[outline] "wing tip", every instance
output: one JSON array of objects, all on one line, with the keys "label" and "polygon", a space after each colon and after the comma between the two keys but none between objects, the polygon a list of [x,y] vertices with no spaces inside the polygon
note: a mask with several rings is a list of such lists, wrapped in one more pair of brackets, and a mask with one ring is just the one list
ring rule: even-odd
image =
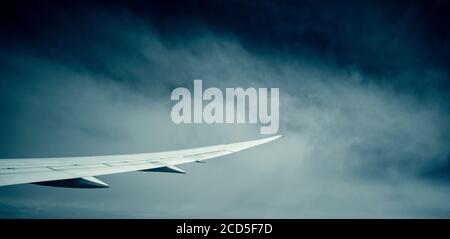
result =
[{"label": "wing tip", "polygon": [[284,136],[280,134],[278,135],[276,135],[272,137],[274,140],[281,138],[285,137]]},{"label": "wing tip", "polygon": [[282,135],[281,134],[273,136],[272,136],[261,140],[265,141],[263,142],[265,143],[273,141],[281,138],[285,136]]}]

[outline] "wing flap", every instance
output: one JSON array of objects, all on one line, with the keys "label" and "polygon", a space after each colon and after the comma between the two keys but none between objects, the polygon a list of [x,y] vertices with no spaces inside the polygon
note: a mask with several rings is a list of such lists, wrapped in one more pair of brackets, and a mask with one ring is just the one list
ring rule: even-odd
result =
[{"label": "wing flap", "polygon": [[183,170],[175,166],[166,166],[162,167],[150,169],[141,170],[141,171],[150,172],[160,172],[175,173],[186,174],[186,171]]},{"label": "wing flap", "polygon": [[94,177],[84,177],[80,178],[77,178],[61,180],[49,181],[32,183],[34,184],[46,186],[60,187],[77,188],[107,188],[110,186],[109,185],[105,183]]}]

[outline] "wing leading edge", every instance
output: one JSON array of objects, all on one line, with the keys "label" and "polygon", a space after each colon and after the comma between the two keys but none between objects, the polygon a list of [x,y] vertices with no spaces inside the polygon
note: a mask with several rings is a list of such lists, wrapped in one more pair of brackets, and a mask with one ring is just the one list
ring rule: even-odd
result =
[{"label": "wing leading edge", "polygon": [[187,173],[176,166],[182,164],[193,162],[199,162],[233,153],[267,143],[283,136],[279,135],[267,138],[249,141],[196,148],[164,152],[137,154],[97,156],[75,157],[51,158],[15,159],[0,159],[0,186],[12,185],[30,183],[49,186],[83,188],[105,188],[110,186],[94,177],[95,176],[135,171]]}]

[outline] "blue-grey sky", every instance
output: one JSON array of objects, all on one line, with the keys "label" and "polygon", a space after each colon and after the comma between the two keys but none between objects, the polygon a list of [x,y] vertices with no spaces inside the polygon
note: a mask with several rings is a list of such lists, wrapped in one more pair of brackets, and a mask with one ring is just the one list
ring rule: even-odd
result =
[{"label": "blue-grey sky", "polygon": [[140,1],[76,2],[54,1],[1,1],[0,10],[0,158],[12,158],[120,154],[160,151],[260,138],[259,125],[209,125],[205,124],[175,125],[170,118],[170,92],[178,86],[193,88],[193,79],[202,79],[205,87],[280,87],[280,132],[286,137],[270,144],[201,164],[182,165],[187,175],[136,172],[98,177],[110,185],[110,189],[90,190],[55,188],[32,185],[0,187],[0,218],[324,218],[382,218],[450,217],[450,117],[449,97],[450,37],[447,29],[450,7],[447,1],[246,1],[171,1],[167,3]]}]

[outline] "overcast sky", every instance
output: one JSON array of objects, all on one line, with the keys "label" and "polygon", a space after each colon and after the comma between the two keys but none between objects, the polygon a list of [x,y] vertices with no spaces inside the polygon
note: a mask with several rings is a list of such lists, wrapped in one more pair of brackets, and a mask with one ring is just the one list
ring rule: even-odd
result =
[{"label": "overcast sky", "polygon": [[186,175],[138,172],[98,177],[112,186],[107,189],[90,190],[55,188],[32,185],[0,187],[0,218],[285,218],[450,217],[450,78],[450,36],[448,32],[450,5],[447,1],[245,1],[195,1],[160,3],[113,1],[109,5],[90,1],[73,3],[30,1],[15,3],[1,1],[0,7],[0,158],[17,158],[139,153],[170,150],[261,138],[258,124],[187,124],[175,125],[170,118],[170,92],[177,87],[193,88],[193,79],[202,79],[204,87],[276,87],[280,89],[280,131],[285,137],[272,143],[201,164],[182,165]]}]

